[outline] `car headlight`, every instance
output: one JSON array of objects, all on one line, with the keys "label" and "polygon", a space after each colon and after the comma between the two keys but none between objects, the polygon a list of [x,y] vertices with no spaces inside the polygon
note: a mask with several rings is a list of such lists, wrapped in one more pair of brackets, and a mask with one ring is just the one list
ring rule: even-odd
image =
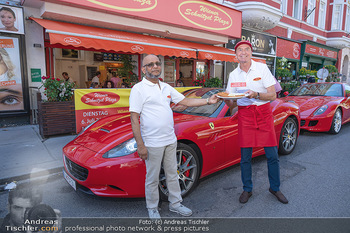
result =
[{"label": "car headlight", "polygon": [[117,146],[105,153],[102,157],[105,158],[112,158],[125,156],[133,153],[137,151],[137,146],[135,138],[133,138],[131,139],[126,141]]},{"label": "car headlight", "polygon": [[328,108],[328,106],[326,105],[324,105],[322,106],[315,111],[314,115],[320,115],[324,113]]}]

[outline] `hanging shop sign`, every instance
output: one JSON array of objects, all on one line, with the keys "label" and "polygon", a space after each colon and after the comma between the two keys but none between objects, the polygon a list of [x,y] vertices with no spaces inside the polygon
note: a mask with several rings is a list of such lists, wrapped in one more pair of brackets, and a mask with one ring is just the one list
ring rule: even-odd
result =
[{"label": "hanging shop sign", "polygon": [[301,50],[301,44],[296,42],[286,40],[278,38],[277,39],[277,56],[280,57],[284,57],[288,59],[291,59],[300,60]]},{"label": "hanging shop sign", "polygon": [[135,18],[139,18],[166,23],[174,24],[179,26],[202,30],[237,38],[241,37],[242,14],[240,11],[203,0],[190,0],[186,1],[182,0],[125,0],[121,1],[109,0],[56,0],[55,3],[59,2],[70,5],[96,11],[116,13]]},{"label": "hanging shop sign", "polygon": [[252,45],[253,49],[253,53],[257,53],[262,54],[276,56],[276,37],[256,32],[243,29],[242,28],[242,32],[241,39],[238,39],[230,40],[228,44],[227,43],[227,48],[234,49],[235,45],[241,40],[245,40],[249,41]]},{"label": "hanging shop sign", "polygon": [[324,57],[332,58],[333,59],[337,59],[337,57],[338,55],[336,51],[329,50],[324,48],[315,46],[308,44],[306,44],[305,51],[305,53],[316,55]]},{"label": "hanging shop sign", "polygon": [[7,111],[11,111],[24,110],[22,81],[21,64],[19,42],[19,38],[0,36],[0,90],[0,112]]},{"label": "hanging shop sign", "polygon": [[0,4],[0,20],[1,18],[0,27],[0,32],[12,33],[19,34],[24,34],[24,23],[23,12],[23,8],[6,5]]}]

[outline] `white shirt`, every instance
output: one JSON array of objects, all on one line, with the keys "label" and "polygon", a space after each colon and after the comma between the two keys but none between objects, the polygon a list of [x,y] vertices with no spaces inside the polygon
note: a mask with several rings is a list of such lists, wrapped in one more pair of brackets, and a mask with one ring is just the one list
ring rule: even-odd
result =
[{"label": "white shirt", "polygon": [[[226,90],[230,93],[241,93],[250,90],[261,93],[267,93],[267,88],[276,84],[275,79],[268,68],[267,65],[259,62],[252,61],[251,68],[246,72],[240,69],[240,65],[233,71],[230,73],[228,82]],[[266,101],[257,99],[242,98],[237,100],[237,106],[261,105],[270,102]]]},{"label": "white shirt", "polygon": [[173,112],[170,107],[170,102],[178,103],[185,98],[182,94],[166,83],[159,81],[160,89],[158,85],[151,82],[144,78],[142,81],[132,87],[129,99],[129,111],[140,114],[140,120],[141,134],[146,147],[162,147],[174,143],[177,139],[175,135],[174,128]]},{"label": "white shirt", "polygon": [[100,83],[99,78],[96,76],[94,76],[92,80],[92,83],[96,82],[96,84],[97,82],[99,86]]}]

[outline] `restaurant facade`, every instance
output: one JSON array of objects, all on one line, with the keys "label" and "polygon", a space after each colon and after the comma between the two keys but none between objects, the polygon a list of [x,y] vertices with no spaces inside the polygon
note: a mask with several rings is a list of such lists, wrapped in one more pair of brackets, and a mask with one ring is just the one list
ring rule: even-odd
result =
[{"label": "restaurant facade", "polygon": [[[221,5],[203,0],[191,1],[138,0],[130,1],[96,0],[92,1],[82,0],[50,0],[38,1],[34,0],[15,3],[23,12],[22,22],[25,33],[21,41],[23,48],[18,53],[23,61],[23,82],[22,91],[27,92],[23,96],[24,105],[22,111],[28,121],[33,115],[31,110],[36,109],[36,93],[41,84],[41,76],[48,76],[62,79],[62,73],[67,71],[71,80],[75,82],[79,88],[89,88],[92,79],[97,71],[101,72],[100,83],[103,83],[112,72],[118,73],[129,86],[142,79],[141,64],[143,57],[147,54],[157,54],[162,62],[163,72],[161,78],[174,87],[177,80],[181,78],[185,86],[191,86],[194,80],[215,77],[222,78],[224,70],[223,62],[233,60],[234,54],[232,50],[222,47],[232,38],[239,38],[241,34],[241,12]],[[19,113],[0,108],[0,115],[8,116],[10,120]]]}]

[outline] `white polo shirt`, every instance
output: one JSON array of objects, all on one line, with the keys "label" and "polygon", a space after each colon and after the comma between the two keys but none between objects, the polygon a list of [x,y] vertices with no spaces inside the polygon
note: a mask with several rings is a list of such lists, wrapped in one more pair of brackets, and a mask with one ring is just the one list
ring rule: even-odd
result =
[{"label": "white polo shirt", "polygon": [[[267,93],[267,88],[276,84],[275,79],[268,68],[267,65],[259,62],[252,61],[250,69],[246,72],[240,69],[240,64],[236,69],[230,73],[228,82],[226,90],[230,93],[241,93],[250,90],[261,93]],[[261,105],[270,102],[266,101],[257,99],[242,98],[237,100],[237,106]]]},{"label": "white polo shirt", "polygon": [[133,86],[130,94],[129,103],[129,111],[140,114],[140,120],[141,134],[146,147],[162,147],[174,143],[177,139],[175,135],[174,128],[173,112],[170,107],[170,102],[178,103],[186,97],[166,83],[159,81],[160,87],[144,78],[142,81]]}]

